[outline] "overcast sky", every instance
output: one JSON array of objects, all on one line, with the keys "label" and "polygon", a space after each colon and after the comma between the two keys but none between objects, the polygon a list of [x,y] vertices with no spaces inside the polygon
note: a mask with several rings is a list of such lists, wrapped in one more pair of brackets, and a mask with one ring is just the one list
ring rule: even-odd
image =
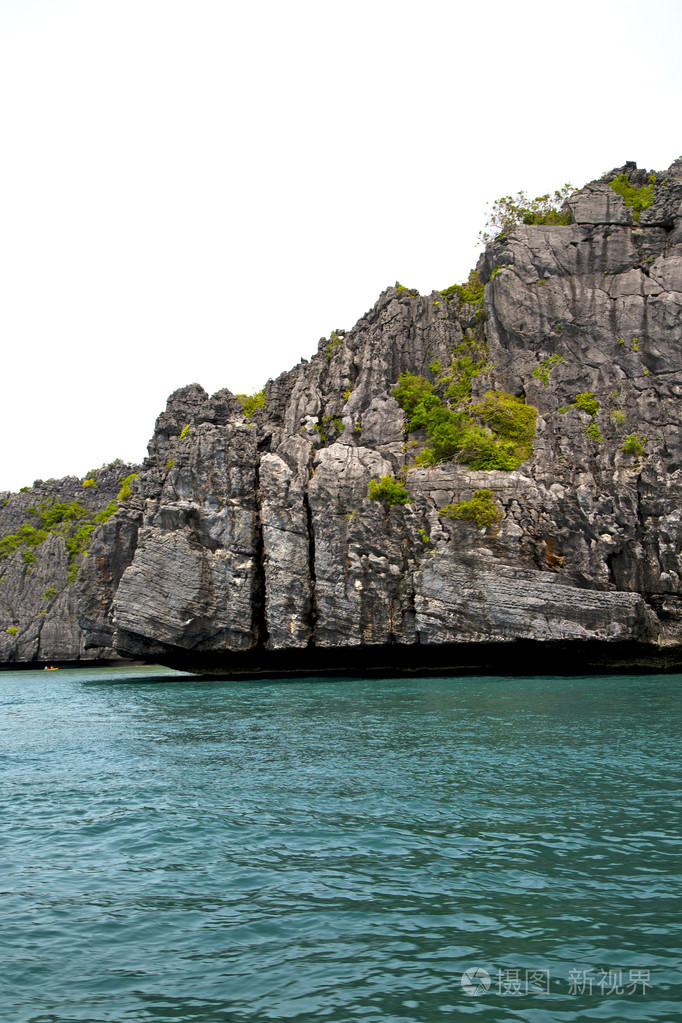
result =
[{"label": "overcast sky", "polygon": [[396,279],[425,293],[465,280],[477,257],[477,235],[485,220],[487,202],[522,188],[536,195],[570,182],[578,186],[631,158],[648,169],[663,169],[682,153],[682,3],[676,0],[563,3],[347,0],[343,3],[209,0],[0,0],[0,336],[2,345],[0,490],[88,470],[116,458],[140,461],[168,394],[185,383],[250,392],[316,350],[318,339],[337,327],[348,329]]}]

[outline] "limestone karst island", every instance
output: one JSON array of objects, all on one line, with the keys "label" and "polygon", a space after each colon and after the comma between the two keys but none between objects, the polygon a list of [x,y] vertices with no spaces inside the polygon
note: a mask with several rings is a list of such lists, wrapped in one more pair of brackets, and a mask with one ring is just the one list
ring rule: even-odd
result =
[{"label": "limestone karst island", "polygon": [[211,396],[195,383],[174,393],[158,419],[143,466],[113,464],[80,477],[39,482],[17,494],[0,493],[0,663],[10,666],[106,661],[123,657],[228,676],[361,670],[366,674],[504,666],[506,671],[636,666],[659,669],[682,667],[682,604],[680,593],[682,517],[682,158],[655,175],[630,163],[555,201],[498,202],[496,226],[469,282],[423,296],[402,283],[388,288],[350,331],[335,329],[313,355],[248,398],[223,390]]}]

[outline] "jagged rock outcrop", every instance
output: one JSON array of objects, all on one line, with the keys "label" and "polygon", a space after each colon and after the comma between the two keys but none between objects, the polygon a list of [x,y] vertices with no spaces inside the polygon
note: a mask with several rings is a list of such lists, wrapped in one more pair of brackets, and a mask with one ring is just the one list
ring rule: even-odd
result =
[{"label": "jagged rock outcrop", "polygon": [[116,660],[121,658],[108,643],[85,645],[77,614],[75,580],[83,555],[93,532],[107,515],[114,512],[122,480],[137,471],[135,466],[117,463],[91,472],[84,480],[73,477],[58,480],[38,481],[16,494],[0,493],[0,665]]},{"label": "jagged rock outcrop", "polygon": [[[682,535],[682,450],[679,424],[682,383],[682,160],[657,177],[650,206],[636,211],[611,184],[649,188],[650,175],[628,163],[568,199],[571,223],[517,225],[489,245],[476,268],[485,288],[481,307],[466,287],[423,296],[399,286],[388,289],[351,331],[334,331],[313,357],[266,385],[265,405],[246,416],[241,402],[227,390],[210,397],[196,383],[173,394],[156,426],[146,461],[121,508],[96,532],[78,578],[80,624],[88,642],[129,656],[226,674],[349,670],[384,671],[502,664],[508,671],[633,664],[661,667],[682,664],[682,604],[680,594]],[[411,420],[394,393],[402,373],[421,380],[452,429],[466,425],[477,444],[494,444],[503,417],[530,406],[537,410],[531,458],[499,432],[506,460],[475,459],[461,450],[442,458],[426,423]],[[370,499],[367,484],[386,476],[405,482],[407,504]],[[471,513],[471,498],[486,501],[487,518]]]},{"label": "jagged rock outcrop", "polygon": [[[80,622],[96,643],[110,644],[123,654],[223,672],[319,670],[381,665],[387,669],[491,662],[500,649],[510,669],[519,650],[526,660],[551,649],[558,670],[567,663],[646,663],[652,666],[681,663],[682,449],[680,439],[682,319],[682,160],[657,177],[653,203],[637,220],[610,182],[624,173],[636,187],[650,180],[631,163],[570,197],[571,225],[519,225],[487,247],[477,269],[485,286],[482,330],[476,308],[438,293],[424,297],[401,287],[389,288],[350,332],[334,331],[312,358],[267,385],[265,406],[246,417],[240,402],[225,390],[211,398],[196,384],[174,393],[160,418],[133,498],[98,532],[80,576]],[[470,408],[490,391],[522,396],[538,413],[532,456],[510,471],[476,469],[454,461],[414,468],[426,440],[423,430],[406,437],[406,416],[392,392],[403,372],[433,380],[477,327],[487,346],[487,361],[472,378]],[[438,513],[480,491],[490,491],[497,521],[486,525]],[[390,505],[368,498],[368,481],[406,471],[409,503]]]}]

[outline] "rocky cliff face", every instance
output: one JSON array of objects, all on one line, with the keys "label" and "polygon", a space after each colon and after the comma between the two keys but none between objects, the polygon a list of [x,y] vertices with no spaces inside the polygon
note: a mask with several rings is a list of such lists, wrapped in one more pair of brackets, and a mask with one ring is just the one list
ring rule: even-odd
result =
[{"label": "rocky cliff face", "polygon": [[72,477],[60,480],[37,481],[17,494],[0,493],[0,664],[71,662],[118,659],[119,655],[107,644],[85,648],[84,637],[77,618],[75,579],[92,536],[103,521],[115,511],[122,481],[137,468],[121,463],[95,470],[83,479]]},{"label": "rocky cliff face", "polygon": [[[423,296],[399,286],[388,289],[350,332],[335,330],[311,359],[266,385],[265,404],[250,415],[228,390],[210,397],[196,384],[175,392],[157,422],[148,457],[130,497],[97,533],[79,575],[79,617],[88,642],[129,656],[225,673],[359,669],[382,671],[502,663],[510,669],[633,663],[661,666],[682,664],[680,580],[682,469],[680,422],[682,323],[682,160],[657,177],[652,203],[640,213],[610,186],[618,178],[635,190],[650,181],[647,174],[628,164],[570,197],[571,224],[517,225],[490,244],[478,264],[482,303],[474,285]],[[381,481],[376,501],[367,493],[371,480]]]},{"label": "rocky cliff face", "polygon": [[[570,198],[570,225],[518,225],[488,247],[477,268],[485,290],[481,309],[466,288],[423,296],[399,286],[387,290],[353,329],[322,340],[316,355],[267,385],[264,407],[249,416],[228,390],[210,397],[196,384],[174,393],[160,416],[134,496],[98,533],[80,575],[80,617],[90,641],[130,655],[230,673],[255,670],[448,665],[489,662],[500,650],[509,661],[547,651],[577,660],[679,664],[682,641],[680,586],[682,463],[680,420],[682,325],[682,160],[657,177],[653,204],[638,217],[609,183],[623,173],[635,189],[650,179],[629,164]],[[441,405],[511,452],[513,429],[495,439],[496,415],[525,403],[538,410],[531,455],[512,469],[471,468],[482,461],[459,450],[443,461],[428,455],[434,431],[410,418],[394,395],[397,383],[418,378],[439,397]],[[385,476],[401,503],[369,499],[368,484]]]}]

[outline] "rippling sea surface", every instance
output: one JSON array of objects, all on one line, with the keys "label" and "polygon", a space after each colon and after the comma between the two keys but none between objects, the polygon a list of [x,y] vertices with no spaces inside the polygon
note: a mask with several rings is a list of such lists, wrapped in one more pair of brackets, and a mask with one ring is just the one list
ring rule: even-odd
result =
[{"label": "rippling sea surface", "polygon": [[680,866],[682,676],[360,679],[235,682],[208,681],[151,668],[0,672],[1,849],[0,1017],[13,1023],[191,1021],[314,1021],[404,1023],[472,1017],[481,1023],[583,1021],[677,1021],[682,997]]}]

